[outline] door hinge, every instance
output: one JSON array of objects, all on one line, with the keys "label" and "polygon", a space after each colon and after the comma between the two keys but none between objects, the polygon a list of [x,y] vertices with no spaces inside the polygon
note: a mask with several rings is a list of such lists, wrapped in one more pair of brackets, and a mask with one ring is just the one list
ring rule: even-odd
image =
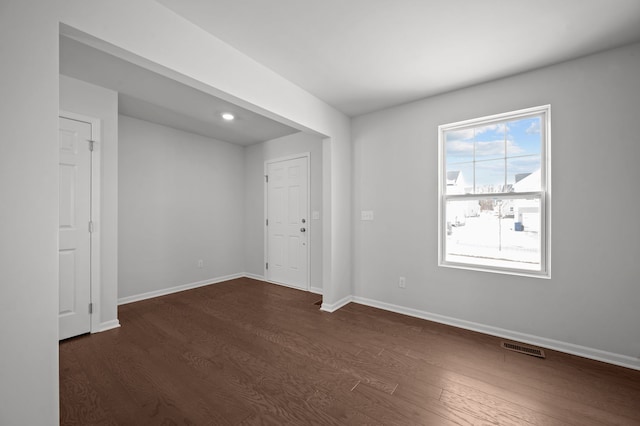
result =
[{"label": "door hinge", "polygon": [[268,219],[266,219],[266,226],[270,225],[269,224]]},{"label": "door hinge", "polygon": [[94,231],[94,224],[91,220],[88,224],[88,227],[89,233],[93,233]]},{"label": "door hinge", "polygon": [[265,175],[265,180],[267,184],[269,180],[268,178],[268,175]]},{"label": "door hinge", "polygon": [[95,141],[91,140],[87,141],[89,142],[89,149],[90,151],[94,151],[94,147]]},{"label": "door hinge", "polygon": [[89,303],[89,314],[92,314],[93,312],[93,303]]},{"label": "door hinge", "polygon": [[269,266],[268,262],[264,265],[266,265],[266,269],[268,270],[268,266]]}]

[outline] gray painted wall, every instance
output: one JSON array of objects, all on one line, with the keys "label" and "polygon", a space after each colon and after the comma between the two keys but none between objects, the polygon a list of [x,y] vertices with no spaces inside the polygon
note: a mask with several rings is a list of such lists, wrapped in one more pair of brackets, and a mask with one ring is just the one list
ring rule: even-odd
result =
[{"label": "gray painted wall", "polygon": [[58,60],[57,43],[58,37],[57,2],[26,0],[3,0],[0,4],[0,56],[2,60],[0,86],[0,126],[3,130],[0,146],[0,192],[2,199],[0,210],[0,366],[0,425],[56,425],[59,419],[58,388],[58,190]]},{"label": "gray painted wall", "polygon": [[62,75],[60,75],[60,109],[68,112],[72,112],[100,119],[101,123],[101,142],[98,147],[101,158],[101,178],[100,222],[97,227],[100,237],[100,253],[101,257],[100,266],[101,291],[100,322],[104,324],[117,322],[118,261],[117,257],[118,247],[118,98],[117,92]]},{"label": "gray painted wall", "polygon": [[[322,210],[322,138],[302,132],[250,146],[245,149],[245,272],[260,276],[264,276],[264,199],[265,195],[264,174],[264,161],[275,159],[306,152],[310,153],[310,213],[309,222],[310,252],[310,284],[316,292],[323,288],[322,279],[322,221],[323,217]],[[320,212],[320,220],[311,220],[311,214],[314,210]]]},{"label": "gray painted wall", "polygon": [[[322,140],[316,136],[300,133],[246,147],[234,145],[125,116],[120,116],[119,185],[119,299],[170,289],[174,287],[246,272],[263,277],[264,253],[264,161],[306,152],[310,152],[310,197],[311,211],[321,212],[320,220],[310,220],[310,284],[317,291],[322,290]],[[196,266],[199,259],[204,261],[203,269]]]},{"label": "gray painted wall", "polygon": [[[356,296],[477,324],[495,330],[506,330],[588,348],[608,352],[620,360],[639,367],[640,345],[640,295],[638,255],[640,251],[640,200],[637,196],[640,179],[638,126],[640,106],[640,43],[516,76],[358,117],[353,120],[354,162],[354,290]],[[547,280],[437,267],[438,142],[437,125],[544,104],[552,106],[552,277]],[[357,220],[361,210],[374,210],[375,219],[372,223]],[[407,289],[398,289],[398,276],[407,277]]]},{"label": "gray painted wall", "polygon": [[[118,297],[122,298],[213,279],[243,272],[244,266],[244,178],[243,147],[120,115],[119,132],[119,288]],[[203,268],[198,268],[199,259],[203,259]]]}]

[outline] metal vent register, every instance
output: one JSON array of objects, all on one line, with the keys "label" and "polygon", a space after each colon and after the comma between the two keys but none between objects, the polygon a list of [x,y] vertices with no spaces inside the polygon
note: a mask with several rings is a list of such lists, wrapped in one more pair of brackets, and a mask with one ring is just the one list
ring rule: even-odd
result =
[{"label": "metal vent register", "polygon": [[546,358],[545,354],[543,350],[538,348],[526,346],[519,344],[515,343],[501,342],[501,346],[505,349],[533,356],[541,358]]}]

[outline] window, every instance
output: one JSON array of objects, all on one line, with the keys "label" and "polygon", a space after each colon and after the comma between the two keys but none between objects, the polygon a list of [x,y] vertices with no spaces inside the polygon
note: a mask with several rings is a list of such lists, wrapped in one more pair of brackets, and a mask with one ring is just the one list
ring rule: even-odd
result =
[{"label": "window", "polygon": [[549,179],[550,105],[439,126],[440,175],[439,180],[439,265],[446,266],[549,278],[550,183]]}]

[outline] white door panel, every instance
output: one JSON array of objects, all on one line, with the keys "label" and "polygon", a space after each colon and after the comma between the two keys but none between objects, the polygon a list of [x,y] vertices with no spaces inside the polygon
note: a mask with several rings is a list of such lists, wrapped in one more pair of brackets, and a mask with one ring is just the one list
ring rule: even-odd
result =
[{"label": "white door panel", "polygon": [[267,186],[267,261],[268,265],[267,276],[269,280],[308,290],[308,230],[309,226],[308,209],[308,158],[301,158],[271,163],[267,166],[268,181]]},{"label": "white door panel", "polygon": [[91,219],[91,152],[89,148],[91,137],[91,124],[61,117],[59,136],[60,157],[59,164],[59,338],[63,339],[89,332],[91,328],[91,317],[89,312],[91,277],[91,236],[89,230],[89,223]]}]

